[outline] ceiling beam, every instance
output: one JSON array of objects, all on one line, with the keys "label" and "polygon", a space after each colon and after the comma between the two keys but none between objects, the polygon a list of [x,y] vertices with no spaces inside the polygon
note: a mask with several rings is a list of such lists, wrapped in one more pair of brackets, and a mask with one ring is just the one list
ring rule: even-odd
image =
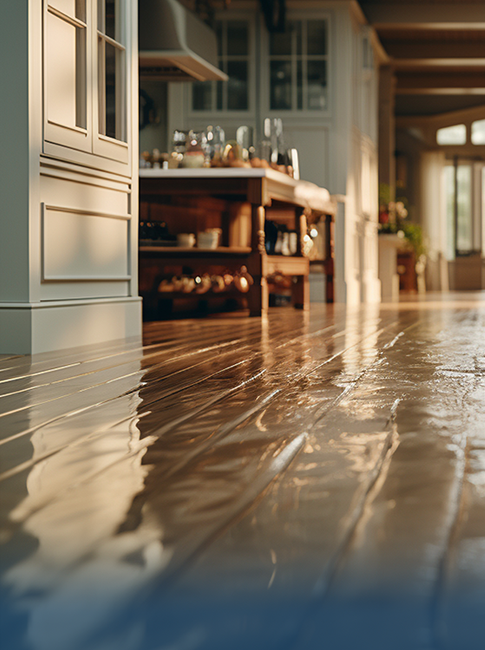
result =
[{"label": "ceiling beam", "polygon": [[392,28],[407,29],[485,29],[485,6],[480,3],[469,3],[465,2],[453,3],[438,3],[425,1],[421,3],[399,4],[385,4],[369,2],[362,3],[364,12],[371,25],[378,29],[388,29]]},{"label": "ceiling beam", "polygon": [[409,89],[432,89],[430,90],[452,88],[475,89],[485,90],[485,73],[427,73],[423,72],[417,73],[402,73],[396,74],[396,88],[402,91]]},{"label": "ceiling beam", "polygon": [[424,126],[434,124],[439,127],[454,123],[456,124],[465,121],[470,121],[483,119],[484,105],[452,111],[444,112],[432,115],[396,116],[396,126],[401,127],[406,127],[416,125],[422,125]]},{"label": "ceiling beam", "polygon": [[478,96],[482,95],[485,96],[485,88],[465,88],[455,87],[433,88],[423,88],[419,87],[415,88],[398,88],[396,90],[396,95],[454,95],[452,96],[461,95],[469,95]]},{"label": "ceiling beam", "polygon": [[402,69],[436,68],[453,68],[457,67],[464,68],[476,68],[485,69],[485,60],[484,56],[479,58],[425,58],[421,59],[403,58],[391,59],[391,63],[397,70]]},{"label": "ceiling beam", "polygon": [[421,42],[419,41],[399,41],[383,40],[382,44],[388,55],[395,58],[418,59],[481,59],[485,61],[485,42],[457,41],[450,42],[436,41]]}]

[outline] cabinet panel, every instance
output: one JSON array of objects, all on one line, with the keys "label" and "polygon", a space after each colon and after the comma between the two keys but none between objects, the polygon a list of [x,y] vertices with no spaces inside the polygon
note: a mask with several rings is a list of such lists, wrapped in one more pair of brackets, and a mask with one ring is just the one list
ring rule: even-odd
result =
[{"label": "cabinet panel", "polygon": [[75,280],[79,281],[114,280],[129,280],[128,251],[128,230],[129,222],[125,219],[108,218],[103,216],[73,212],[58,206],[43,205],[42,260],[43,280],[62,281]]},{"label": "cabinet panel", "polygon": [[285,130],[293,142],[298,142],[298,146],[300,161],[300,175],[302,179],[312,182],[322,187],[328,187],[329,157],[329,152],[328,129],[316,126],[312,127],[301,124],[292,124],[285,121]]},{"label": "cabinet panel", "polygon": [[128,192],[110,189],[97,185],[56,178],[48,176],[41,176],[41,201],[49,205],[61,205],[80,211],[102,213],[117,216],[127,216],[129,209],[129,196]]},{"label": "cabinet panel", "polygon": [[52,281],[42,283],[40,287],[40,301],[88,299],[109,298],[113,298],[129,296],[129,281],[113,281],[79,282],[73,281],[65,282],[57,282]]},{"label": "cabinet panel", "polygon": [[[79,160],[79,154],[75,150],[92,155],[88,164],[101,169],[112,166],[109,161],[115,161],[124,173],[129,173],[124,167],[130,165],[131,123],[131,112],[127,102],[132,92],[131,75],[134,62],[130,56],[132,40],[127,16],[131,9],[131,3],[121,0],[104,3],[91,0],[46,0],[44,19],[44,153],[49,153],[52,144],[67,147],[62,159]],[[97,14],[98,8],[102,19],[101,23]]]},{"label": "cabinet panel", "polygon": [[83,4],[82,0],[81,1],[77,0],[49,0],[49,5],[54,8],[59,10],[68,16],[72,17],[76,17],[84,19],[82,16],[78,15],[79,11],[79,6]]},{"label": "cabinet panel", "polygon": [[47,120],[69,128],[76,127],[76,34],[77,28],[73,25],[48,12],[47,19],[47,30],[48,38],[46,44],[46,84],[47,106]]},{"label": "cabinet panel", "polygon": [[85,151],[90,151],[92,147],[89,133],[91,118],[88,108],[89,92],[87,73],[87,60],[89,44],[87,27],[76,18],[70,19],[58,13],[52,8],[47,8],[45,14],[44,46],[45,114],[45,139],[54,142]]}]

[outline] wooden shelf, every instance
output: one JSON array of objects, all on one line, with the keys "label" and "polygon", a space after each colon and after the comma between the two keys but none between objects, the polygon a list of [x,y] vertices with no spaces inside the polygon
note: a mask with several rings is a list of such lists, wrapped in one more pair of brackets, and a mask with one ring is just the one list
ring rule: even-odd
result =
[{"label": "wooden shelf", "polygon": [[149,246],[144,245],[139,247],[139,251],[142,253],[156,253],[163,254],[164,257],[208,257],[215,256],[219,257],[239,255],[242,256],[248,256],[251,252],[251,247],[218,247],[214,249],[204,249],[193,247],[170,247],[153,245]]},{"label": "wooden shelf", "polygon": [[[273,274],[293,276],[290,289],[294,307],[309,309],[309,259],[302,256],[267,255],[264,246],[265,239],[264,232],[265,220],[273,209],[274,217],[294,226],[300,239],[307,231],[306,211],[310,210],[316,214],[325,214],[329,232],[327,238],[330,243],[330,225],[337,206],[326,190],[310,183],[298,181],[273,170],[235,169],[218,170],[207,169],[191,170],[143,170],[140,174],[140,195],[147,219],[172,220],[187,232],[197,232],[202,227],[222,227],[227,241],[247,243],[251,238],[251,247],[219,247],[215,249],[205,249],[162,246],[143,241],[140,245],[140,276],[151,290],[158,280],[163,267],[178,266],[187,267],[200,273],[212,266],[228,267],[234,270],[245,264],[254,281],[247,294],[247,303],[251,315],[260,316],[268,310],[267,278]],[[213,207],[207,205],[207,200],[220,202]],[[192,209],[188,219],[184,213]]]},{"label": "wooden shelf", "polygon": [[157,294],[159,299],[169,299],[173,300],[188,299],[211,299],[215,298],[228,299],[232,299],[240,297],[242,298],[247,297],[247,293],[241,292],[232,287],[220,292],[215,292],[211,290],[204,293],[197,293],[195,290],[190,292],[174,291],[158,291]]},{"label": "wooden shelf", "polygon": [[274,255],[272,256],[267,256],[267,272],[270,274],[279,272],[285,275],[308,276],[309,270],[309,259],[304,257],[290,256]]}]

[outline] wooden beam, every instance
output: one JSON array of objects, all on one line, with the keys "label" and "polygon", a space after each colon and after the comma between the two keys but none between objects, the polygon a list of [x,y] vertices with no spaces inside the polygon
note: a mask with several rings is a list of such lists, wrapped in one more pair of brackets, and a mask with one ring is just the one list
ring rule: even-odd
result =
[{"label": "wooden beam", "polygon": [[485,33],[484,35],[484,42],[462,41],[444,42],[446,41],[430,41],[426,42],[412,41],[383,40],[382,44],[389,56],[394,58],[413,59],[480,59],[485,62]]},{"label": "wooden beam", "polygon": [[418,95],[425,94],[431,95],[435,94],[450,95],[485,95],[485,73],[480,73],[470,74],[464,73],[460,74],[454,73],[401,73],[396,76],[396,94],[402,95],[409,94],[414,94]]},{"label": "wooden beam", "polygon": [[399,73],[397,76],[397,88],[401,89],[412,88],[435,88],[458,87],[468,88],[485,87],[485,72],[471,73],[426,73],[422,72],[420,73]]},{"label": "wooden beam", "polygon": [[379,110],[378,121],[379,127],[378,148],[378,169],[379,183],[385,184],[393,188],[395,187],[395,78],[391,66],[382,65],[379,69],[379,101],[378,106]]},{"label": "wooden beam", "polygon": [[403,58],[391,59],[391,63],[397,70],[404,69],[435,68],[453,68],[457,67],[466,68],[477,68],[485,70],[485,60],[484,56],[479,58],[425,58],[421,59]]},{"label": "wooden beam", "polygon": [[377,29],[383,28],[418,29],[485,29],[485,8],[482,4],[462,2],[456,3],[438,3],[425,1],[421,3],[399,4],[363,3],[363,10],[370,23]]},{"label": "wooden beam", "polygon": [[432,126],[438,128],[463,122],[470,122],[476,120],[483,119],[485,104],[452,111],[447,111],[437,114],[427,115],[397,116],[395,119],[397,128],[406,128],[412,126],[420,126],[425,127]]},{"label": "wooden beam", "polygon": [[485,95],[485,88],[468,88],[451,87],[447,88],[409,88],[396,90],[396,95],[475,95]]}]

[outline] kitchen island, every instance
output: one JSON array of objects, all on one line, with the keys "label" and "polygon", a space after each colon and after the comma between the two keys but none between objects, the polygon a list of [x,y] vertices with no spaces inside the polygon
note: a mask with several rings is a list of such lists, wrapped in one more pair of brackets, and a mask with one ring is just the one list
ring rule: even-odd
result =
[{"label": "kitchen island", "polygon": [[[244,265],[254,281],[247,294],[247,305],[251,315],[258,316],[266,312],[269,304],[268,279],[276,277],[291,277],[292,303],[296,308],[309,309],[309,270],[307,220],[325,217],[326,231],[324,261],[326,265],[327,285],[333,281],[332,244],[332,223],[336,210],[335,203],[327,190],[308,182],[296,180],[278,171],[264,168],[204,168],[200,169],[140,169],[140,218],[165,222],[173,233],[218,226],[222,232],[222,244],[213,250],[150,245],[143,241],[140,247],[140,289],[145,298],[153,297],[160,276],[156,271],[166,266],[170,268],[177,263],[183,267],[209,268],[215,265],[225,265],[231,269]],[[292,255],[268,254],[265,243],[265,222],[269,219],[288,225],[297,232],[297,247]]]}]

